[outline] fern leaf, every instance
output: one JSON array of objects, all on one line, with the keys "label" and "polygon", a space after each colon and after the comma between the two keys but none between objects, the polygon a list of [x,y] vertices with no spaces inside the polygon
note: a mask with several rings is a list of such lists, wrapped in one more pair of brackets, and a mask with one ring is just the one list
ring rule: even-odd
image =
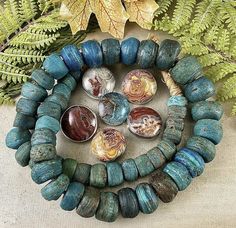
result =
[{"label": "fern leaf", "polygon": [[198,59],[202,66],[205,67],[211,66],[221,62],[224,60],[222,56],[220,54],[216,53],[210,53],[208,54],[202,55],[198,57]]},{"label": "fern leaf", "polygon": [[232,108],[232,110],[231,114],[235,116],[236,114],[236,103],[235,103]]},{"label": "fern leaf", "polygon": [[230,34],[227,29],[220,29],[218,32],[218,38],[214,43],[214,45],[217,51],[218,50],[223,52],[227,52],[229,49],[230,42],[229,44],[230,38]]},{"label": "fern leaf", "polygon": [[159,16],[159,15],[164,13],[168,10],[170,6],[173,1],[174,0],[158,0],[157,2],[159,6],[160,7],[156,10],[155,15],[155,16]]},{"label": "fern leaf", "polygon": [[23,22],[25,22],[30,20],[36,16],[37,12],[37,6],[35,2],[36,1],[28,0],[20,0],[19,3],[21,10],[21,17]]},{"label": "fern leaf", "polygon": [[232,98],[236,97],[236,75],[235,73],[232,77],[228,78],[221,88],[218,90],[218,94],[217,95],[218,100],[223,101],[225,101]]},{"label": "fern leaf", "polygon": [[14,105],[15,103],[14,99],[9,96],[3,89],[0,89],[0,105]]}]

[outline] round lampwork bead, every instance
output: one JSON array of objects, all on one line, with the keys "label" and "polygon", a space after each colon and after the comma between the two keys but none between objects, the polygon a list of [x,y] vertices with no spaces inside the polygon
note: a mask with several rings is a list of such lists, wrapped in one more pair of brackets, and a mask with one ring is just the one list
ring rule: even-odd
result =
[{"label": "round lampwork bead", "polygon": [[51,90],[53,88],[54,84],[54,78],[43,70],[44,69],[37,69],[33,71],[31,75],[31,78],[39,84],[37,85],[39,85],[47,90]]},{"label": "round lampwork bead", "polygon": [[101,118],[106,124],[111,125],[119,125],[126,121],[128,114],[130,111],[130,107],[128,101],[124,96],[120,94],[115,92],[110,92],[112,93],[108,93],[101,97],[100,102],[99,100],[98,108],[99,114]]},{"label": "round lampwork bead", "polygon": [[16,111],[20,113],[25,115],[34,117],[35,116],[38,105],[38,103],[37,102],[30,99],[28,99],[21,97],[18,101],[16,105]]},{"label": "round lampwork bead", "polygon": [[127,121],[129,130],[134,134],[145,138],[151,138],[158,135],[160,132],[162,125],[162,120],[159,114],[159,113],[152,109],[147,107],[137,107],[133,109],[132,109],[128,116]]},{"label": "round lampwork bead", "polygon": [[120,166],[120,163],[116,162],[108,162],[106,165],[107,169],[108,185],[110,187],[116,186],[122,184],[124,180],[121,164]]},{"label": "round lampwork bead", "polygon": [[131,103],[139,104],[143,104],[149,102],[153,97],[156,93],[157,89],[157,84],[155,79],[153,75],[149,72],[145,70],[140,69],[138,70],[134,70],[128,73],[124,78],[122,84],[122,91],[123,93]]},{"label": "round lampwork bead", "polygon": [[103,52],[104,63],[107,65],[113,65],[117,63],[119,63],[120,59],[120,44],[118,40],[117,39],[109,38],[108,39],[104,39],[101,43],[102,52]]},{"label": "round lampwork bead", "polygon": [[95,133],[97,129],[97,118],[94,112],[93,112],[85,106],[81,106],[77,105],[78,106],[73,106],[68,108],[62,115],[60,125],[61,123],[61,129],[64,135],[69,139],[75,142],[83,142],[88,140],[92,138]]},{"label": "round lampwork bead", "polygon": [[101,68],[92,68],[87,70],[84,74],[82,80],[82,86],[86,93],[93,98],[97,99],[105,94],[113,91],[115,86],[115,79],[113,73],[108,69],[103,67]]},{"label": "round lampwork bead", "polygon": [[130,159],[125,160],[122,162],[122,166],[124,177],[126,181],[133,181],[137,180],[138,176],[138,170],[137,168],[134,160],[130,158]]},{"label": "round lampwork bead", "polygon": [[27,166],[29,164],[30,156],[31,145],[30,141],[23,143],[17,150],[15,154],[15,158],[18,164],[22,166],[23,167]]}]

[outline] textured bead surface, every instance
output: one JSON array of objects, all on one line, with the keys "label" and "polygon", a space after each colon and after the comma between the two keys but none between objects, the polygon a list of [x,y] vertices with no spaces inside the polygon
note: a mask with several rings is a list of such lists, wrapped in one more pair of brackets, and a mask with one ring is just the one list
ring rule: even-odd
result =
[{"label": "textured bead surface", "polygon": [[75,78],[74,78],[69,72],[66,76],[59,81],[60,83],[64,84],[72,91],[76,88],[77,84],[77,82]]},{"label": "textured bead surface", "polygon": [[82,72],[81,71],[78,71],[74,72],[70,72],[70,76],[71,74],[76,81],[77,82],[79,82],[80,78],[81,80]]},{"label": "textured bead surface", "polygon": [[138,184],[135,190],[138,199],[140,210],[145,214],[150,214],[154,212],[157,208],[159,203],[159,199],[155,193],[153,189],[149,184],[145,183],[141,183],[139,184]]},{"label": "textured bead surface", "polygon": [[166,128],[174,129],[182,131],[184,128],[184,119],[182,118],[178,118],[177,116],[177,118],[169,116],[168,118],[167,116],[166,123]]},{"label": "textured bead surface", "polygon": [[168,109],[168,115],[169,117],[180,118],[184,119],[186,116],[187,112],[187,108],[183,106],[182,106],[172,105],[174,106],[169,106]]},{"label": "textured bead surface", "polygon": [[222,125],[219,121],[210,119],[203,119],[197,121],[194,127],[194,135],[196,136],[200,136],[208,139],[214,143],[215,145],[219,143],[221,140],[223,136],[223,132]]},{"label": "textured bead surface", "polygon": [[53,102],[47,101],[46,102],[42,102],[39,106],[37,110],[37,115],[38,117],[45,116],[49,116],[54,118],[58,120],[60,119],[61,115],[61,107],[60,105]]},{"label": "textured bead surface", "polygon": [[14,124],[13,122],[13,127],[18,127],[24,129],[33,129],[35,125],[36,119],[34,117],[25,115],[21,113],[17,113],[15,117]]},{"label": "textured bead surface", "polygon": [[165,162],[166,160],[165,156],[163,154],[159,148],[155,147],[151,149],[146,153],[151,162],[155,168],[156,169],[160,168]]},{"label": "textured bead surface", "polygon": [[207,99],[215,94],[215,89],[214,84],[210,80],[205,77],[202,77],[186,85],[185,89],[184,87],[184,92],[187,99],[191,102],[195,102]]},{"label": "textured bead surface", "polygon": [[126,181],[133,181],[137,180],[138,176],[138,170],[137,168],[134,160],[130,158],[130,159],[125,160],[122,162],[122,166],[124,177]]},{"label": "textured bead surface", "polygon": [[73,178],[74,180],[84,184],[88,184],[89,183],[90,175],[91,166],[90,164],[82,163],[78,163],[78,164],[75,171]]},{"label": "textured bead surface", "polygon": [[37,69],[33,71],[31,75],[31,78],[39,84],[37,85],[39,85],[47,90],[51,90],[53,88],[54,84],[54,78],[43,70],[41,69]]},{"label": "textured bead surface", "polygon": [[69,158],[66,158],[63,162],[62,167],[63,165],[63,173],[69,177],[69,179],[73,179],[72,178],[74,175],[77,165],[77,161],[73,159]]},{"label": "textured bead surface", "polygon": [[162,140],[158,143],[157,148],[160,149],[160,150],[163,154],[167,160],[171,160],[171,159],[175,153],[176,152],[176,148],[175,144],[172,141],[168,140],[163,140],[165,139]]},{"label": "textured bead surface", "polygon": [[59,83],[55,85],[53,89],[53,94],[60,94],[64,96],[69,100],[69,99],[71,95],[71,90],[67,85],[62,83]]},{"label": "textured bead surface", "polygon": [[36,129],[33,133],[31,139],[31,144],[32,146],[40,144],[51,144],[55,146],[56,144],[56,136],[54,132],[49,129],[45,128],[41,128],[43,129]]},{"label": "textured bead surface", "polygon": [[110,39],[105,39],[101,42],[101,46],[103,54],[104,62],[107,65],[113,65],[117,63],[119,63],[120,57],[120,44],[118,40],[117,39],[109,38]]},{"label": "textured bead surface", "polygon": [[171,128],[167,128],[166,126],[166,130],[165,128],[163,135],[163,139],[166,139],[172,142],[177,145],[181,142],[182,132],[182,131],[177,129]]},{"label": "textured bead surface", "polygon": [[25,115],[31,116],[35,116],[38,105],[39,104],[35,101],[28,99],[21,97],[23,98],[20,98],[16,105],[16,111]]},{"label": "textured bead surface", "polygon": [[90,185],[98,188],[102,188],[106,186],[107,180],[107,172],[105,164],[99,163],[97,164],[92,165],[90,173]]},{"label": "textured bead surface", "polygon": [[192,179],[190,174],[186,167],[180,163],[174,161],[169,163],[164,167],[163,171],[166,173],[173,179],[177,186],[179,190],[180,191],[181,191],[187,188],[191,182]]},{"label": "textured bead surface", "polygon": [[187,104],[187,99],[183,96],[171,96],[168,100],[167,105],[170,106],[186,106]]},{"label": "textured bead surface", "polygon": [[52,102],[57,104],[60,105],[62,111],[63,111],[67,108],[68,102],[69,99],[65,97],[65,96],[61,94],[54,93],[52,94],[45,99],[44,102]]},{"label": "textured bead surface", "polygon": [[121,165],[117,162],[108,162],[106,165],[107,170],[108,186],[111,187],[119,185],[123,183],[124,179]]},{"label": "textured bead surface", "polygon": [[154,167],[150,160],[146,154],[144,154],[139,156],[134,159],[140,176],[143,177],[149,174],[154,171],[155,168]]},{"label": "textured bead surface", "polygon": [[38,162],[46,160],[49,160],[55,157],[56,155],[56,149],[54,145],[50,144],[38,144],[34,146],[32,146],[30,153],[30,157],[34,162]]},{"label": "textured bead surface", "polygon": [[55,133],[57,133],[60,129],[60,124],[58,120],[52,117],[48,116],[44,116],[40,117],[36,122],[35,130],[36,128],[36,130],[42,128],[46,128],[51,130]]},{"label": "textured bead surface", "polygon": [[30,153],[31,145],[30,141],[23,143],[17,150],[15,154],[15,158],[18,164],[22,166],[23,167],[27,166],[29,163],[30,157]]}]

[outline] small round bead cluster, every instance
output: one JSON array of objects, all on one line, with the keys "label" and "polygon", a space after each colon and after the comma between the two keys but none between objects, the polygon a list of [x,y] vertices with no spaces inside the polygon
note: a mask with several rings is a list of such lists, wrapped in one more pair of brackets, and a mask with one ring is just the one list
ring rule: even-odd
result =
[{"label": "small round bead cluster", "polygon": [[[114,39],[105,39],[100,44],[94,40],[90,40],[82,44],[80,49],[73,45],[65,46],[59,54],[53,53],[45,59],[42,69],[35,70],[32,74],[32,81],[23,85],[20,99],[16,106],[17,114],[12,128],[6,137],[6,144],[9,148],[17,149],[15,156],[18,163],[22,166],[30,165],[32,180],[38,184],[52,180],[41,189],[42,196],[47,200],[57,200],[63,195],[60,205],[63,210],[74,210],[83,217],[96,217],[99,221],[114,222],[120,214],[126,218],[132,218],[138,215],[139,211],[145,214],[150,214],[156,210],[160,199],[164,202],[171,202],[178,192],[187,188],[194,177],[201,175],[207,162],[213,161],[215,154],[215,145],[219,143],[223,134],[222,127],[219,121],[223,114],[222,107],[215,101],[206,100],[215,94],[213,83],[203,76],[200,64],[194,57],[188,56],[178,60],[177,58],[180,52],[180,44],[176,41],[167,39],[158,44],[151,40],[140,41],[135,38],[129,38],[120,42]],[[180,94],[171,95],[167,103],[168,107],[168,115],[162,140],[153,148],[145,154],[125,160],[121,163],[117,162],[100,163],[92,165],[78,162],[72,159],[64,159],[56,154],[56,135],[60,128],[60,121],[62,111],[66,110],[71,93],[76,87],[78,81],[86,68],[97,68],[103,65],[112,65],[120,62],[126,65],[138,64],[142,69],[156,67],[160,70],[169,72],[174,81],[183,87],[185,97]],[[180,142],[184,125],[184,120],[187,110],[187,100],[192,104],[191,111],[193,120],[196,121],[192,136],[188,139],[186,145],[176,151],[176,147]],[[154,170],[158,170],[151,177],[148,183],[139,183],[135,189],[124,187],[116,193],[101,191],[101,188],[108,186],[113,187],[121,184],[125,181],[134,181],[141,177],[151,174]],[[80,112],[87,118],[94,118],[84,110]],[[128,91],[127,95],[129,99],[136,103],[135,98]],[[149,97],[143,97],[142,103],[148,101]],[[122,86],[125,92],[127,83]],[[53,90],[49,96],[47,90]],[[135,112],[131,114],[138,118]],[[57,79],[57,85],[53,85]]]}]

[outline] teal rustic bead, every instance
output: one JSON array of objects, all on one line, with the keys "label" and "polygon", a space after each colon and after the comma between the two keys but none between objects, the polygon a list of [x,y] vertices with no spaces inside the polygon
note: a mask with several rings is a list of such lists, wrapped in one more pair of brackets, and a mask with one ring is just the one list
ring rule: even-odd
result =
[{"label": "teal rustic bead", "polygon": [[56,79],[60,79],[64,77],[68,72],[69,71],[67,67],[60,56],[56,53],[54,53],[46,57],[46,58],[43,63],[43,67],[47,73],[49,73],[52,77]]},{"label": "teal rustic bead", "polygon": [[59,94],[63,95],[68,99],[70,98],[71,94],[71,89],[66,85],[62,83],[59,83],[55,85],[53,89],[53,94]]},{"label": "teal rustic bead", "polygon": [[17,149],[24,143],[28,141],[30,141],[31,135],[31,134],[28,130],[20,128],[13,128],[7,133],[5,141],[6,145],[6,146],[12,149]]},{"label": "teal rustic bead", "polygon": [[26,98],[30,99],[37,102],[43,101],[47,96],[47,91],[45,89],[38,85],[34,84],[30,82],[27,82],[23,84],[21,91],[21,95]]},{"label": "teal rustic bead", "polygon": [[223,109],[221,105],[218,102],[214,101],[201,101],[194,104],[191,111],[193,120],[198,121],[196,120],[205,119],[211,119],[220,120],[223,114]]},{"label": "teal rustic bead", "polygon": [[43,116],[39,118],[36,122],[35,130],[36,128],[36,130],[42,128],[47,128],[51,130],[55,133],[57,133],[60,129],[60,125],[59,121],[52,117],[48,116]]},{"label": "teal rustic bead", "polygon": [[47,101],[43,102],[39,105],[39,106],[37,110],[37,116],[40,117],[45,116],[49,116],[54,118],[58,120],[60,119],[61,115],[61,107],[60,105],[53,102]]},{"label": "teal rustic bead", "polygon": [[146,153],[151,162],[155,168],[156,169],[160,168],[165,162],[166,160],[165,156],[163,154],[159,148],[155,147],[151,149]]},{"label": "teal rustic bead", "polygon": [[104,164],[98,163],[99,164],[95,164],[91,167],[90,176],[90,185],[95,187],[102,188],[106,186],[107,180],[107,175],[106,166]]},{"label": "teal rustic bead", "polygon": [[100,198],[100,191],[96,189],[91,187],[87,187],[85,190],[85,192],[82,199],[77,208],[76,211],[79,215],[86,218],[93,217],[95,214],[97,210],[99,204]]},{"label": "teal rustic bead", "polygon": [[124,179],[121,165],[117,162],[109,162],[106,164],[107,172],[108,186],[111,187],[119,185],[123,183],[124,181]]},{"label": "teal rustic bead", "polygon": [[208,139],[214,143],[215,145],[219,143],[221,140],[223,136],[223,131],[221,123],[219,121],[210,119],[203,119],[197,121],[194,127],[194,135],[196,136],[200,136]]},{"label": "teal rustic bead", "polygon": [[168,128],[166,127],[163,134],[163,139],[166,139],[172,142],[177,145],[181,142],[182,135],[182,131],[177,129],[172,128]]},{"label": "teal rustic bead", "polygon": [[70,211],[76,208],[80,202],[83,196],[85,190],[85,186],[82,184],[77,182],[73,182],[69,184],[68,188],[63,197],[60,203],[60,206],[63,210]]},{"label": "teal rustic bead", "polygon": [[62,174],[54,180],[49,183],[41,189],[41,193],[44,199],[49,200],[47,201],[55,200],[59,199],[59,198],[67,189],[69,185],[70,181],[69,179],[66,175]]},{"label": "teal rustic bead", "polygon": [[73,159],[69,158],[66,158],[63,162],[63,173],[69,177],[71,180],[74,175],[77,165],[77,161]]},{"label": "teal rustic bead", "polygon": [[203,158],[196,152],[187,148],[181,148],[176,154],[173,160],[182,164],[186,167],[193,178],[198,176],[202,174],[204,170],[205,164]]},{"label": "teal rustic bead", "polygon": [[181,50],[181,47],[178,41],[167,39],[166,39],[161,42],[159,47],[157,56],[156,61],[156,65],[159,70],[167,70],[174,66],[174,65]]},{"label": "teal rustic bead", "polygon": [[31,144],[32,146],[40,144],[51,144],[55,146],[56,144],[56,136],[54,132],[49,129],[45,128],[41,128],[43,129],[36,129],[33,133],[31,139]]},{"label": "teal rustic bead", "polygon": [[187,99],[183,96],[171,96],[168,100],[167,105],[170,106],[186,106],[188,102],[187,103]]},{"label": "teal rustic bead", "polygon": [[137,180],[138,176],[138,171],[134,160],[130,158],[130,159],[125,160],[122,162],[122,166],[124,177],[126,181],[133,181]]},{"label": "teal rustic bead", "polygon": [[29,162],[29,166],[32,170],[33,167],[36,163],[30,159]]},{"label": "teal rustic bead", "polygon": [[186,147],[199,153],[203,158],[206,163],[211,162],[215,157],[216,151],[214,143],[213,143],[209,140],[205,138],[198,136],[193,136],[187,140],[187,142]]},{"label": "teal rustic bead", "polygon": [[149,68],[153,67],[153,66],[155,62],[156,57],[158,50],[158,44],[151,40],[142,40],[140,44],[137,56],[137,64],[142,68]]},{"label": "teal rustic bead", "polygon": [[183,85],[190,82],[199,77],[202,75],[202,68],[200,64],[196,58],[192,56],[188,56],[179,60],[175,66],[170,70],[170,73],[173,79],[178,83],[182,85]]},{"label": "teal rustic bead", "polygon": [[202,77],[186,85],[185,89],[184,87],[184,92],[187,99],[191,102],[195,102],[205,100],[214,95],[215,93],[215,89],[214,84],[210,80],[205,77]]},{"label": "teal rustic bead", "polygon": [[101,43],[102,52],[103,52],[104,63],[107,65],[113,65],[117,63],[119,63],[120,59],[120,44],[118,40],[117,39],[109,38],[108,39],[104,39]]},{"label": "teal rustic bead", "polygon": [[67,74],[64,78],[59,81],[59,82],[64,84],[72,91],[76,88],[77,84],[76,80],[75,79],[71,74]]},{"label": "teal rustic bead", "polygon": [[16,111],[20,113],[26,115],[35,117],[33,116],[35,116],[38,105],[39,104],[35,101],[28,99],[21,97],[23,98],[20,98],[16,105]]},{"label": "teal rustic bead", "polygon": [[157,208],[159,203],[159,199],[157,195],[155,193],[153,189],[149,184],[145,183],[142,183],[138,184],[135,190],[138,199],[140,210],[145,214],[150,214],[154,212]]},{"label": "teal rustic bead", "polygon": [[15,158],[18,164],[22,166],[23,167],[27,166],[29,163],[30,157],[30,153],[31,145],[30,141],[23,143],[17,150],[15,154]]},{"label": "teal rustic bead", "polygon": [[18,127],[24,129],[33,129],[35,126],[36,121],[35,117],[29,116],[26,115],[21,113],[17,113],[15,117],[14,124],[13,122],[13,127]]},{"label": "teal rustic bead", "polygon": [[52,102],[57,104],[60,105],[62,111],[63,111],[67,108],[68,104],[69,98],[68,98],[64,95],[62,94],[54,93],[52,94],[45,99],[44,102]]},{"label": "teal rustic bead", "polygon": [[157,147],[163,154],[167,160],[171,160],[171,159],[175,153],[176,151],[176,147],[174,143],[172,141],[168,140],[161,140],[157,146]]},{"label": "teal rustic bead", "polygon": [[177,116],[177,118],[169,116],[168,118],[167,116],[166,123],[166,128],[174,129],[182,131],[184,128],[184,119],[182,118],[178,118]]},{"label": "teal rustic bead", "polygon": [[107,222],[114,222],[117,218],[119,214],[119,203],[118,198],[116,194],[112,192],[102,192],[100,195],[100,202],[97,211],[95,215],[96,219]]},{"label": "teal rustic bead", "polygon": [[90,164],[82,163],[78,163],[73,177],[74,180],[84,184],[88,184],[89,182],[90,176],[91,166]]},{"label": "teal rustic bead", "polygon": [[154,167],[150,160],[146,154],[144,154],[139,156],[134,159],[140,176],[142,177],[147,175],[154,171],[155,168]]},{"label": "teal rustic bead", "polygon": [[36,81],[38,85],[39,85],[47,90],[51,90],[53,88],[54,84],[54,78],[43,70],[44,69],[37,69],[32,72],[31,77],[34,81]]},{"label": "teal rustic bead", "polygon": [[32,168],[31,173],[31,177],[34,182],[38,184],[41,184],[53,178],[55,178],[61,174],[62,172],[62,164],[61,160],[55,159],[56,160],[45,161],[38,163],[35,164]]},{"label": "teal rustic bead", "polygon": [[39,145],[32,146],[30,153],[30,157],[34,162],[38,162],[46,160],[49,160],[55,158],[56,154],[56,149],[54,145],[50,144],[37,144]]},{"label": "teal rustic bead", "polygon": [[137,197],[134,190],[130,188],[123,188],[118,191],[118,195],[120,207],[121,213],[124,218],[133,218],[137,216],[139,212],[139,206]]},{"label": "teal rustic bead", "polygon": [[178,162],[173,161],[169,163],[164,167],[163,171],[166,173],[173,179],[177,186],[179,190],[180,191],[181,191],[187,188],[191,182],[192,179],[190,174],[186,167],[180,163]]},{"label": "teal rustic bead", "polygon": [[186,116],[187,112],[187,108],[183,106],[182,106],[172,105],[174,106],[169,106],[168,109],[168,116],[176,118],[180,118],[184,119]]},{"label": "teal rustic bead", "polygon": [[70,74],[76,81],[77,82],[81,79],[82,73],[83,72],[79,70],[79,71],[74,72],[70,72]]}]

